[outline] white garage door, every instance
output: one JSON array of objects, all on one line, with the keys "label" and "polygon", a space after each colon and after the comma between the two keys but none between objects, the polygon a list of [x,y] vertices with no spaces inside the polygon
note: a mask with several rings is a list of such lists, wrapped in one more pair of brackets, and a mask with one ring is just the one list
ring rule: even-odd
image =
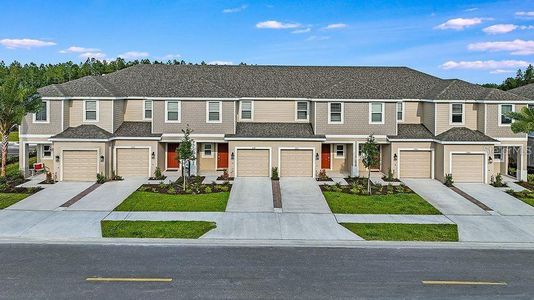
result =
[{"label": "white garage door", "polygon": [[452,154],[452,175],[454,182],[469,182],[484,183],[484,154]]},{"label": "white garage door", "polygon": [[270,177],[269,162],[269,150],[265,149],[241,149],[237,151],[237,176],[244,177]]},{"label": "white garage door", "polygon": [[281,162],[280,164],[281,168],[280,172],[280,176],[293,177],[313,177],[313,150],[281,150]]},{"label": "white garage door", "polygon": [[431,151],[413,151],[400,151],[400,178],[431,178],[432,166]]},{"label": "white garage door", "polygon": [[63,173],[63,181],[96,181],[96,175],[98,172],[97,166],[98,162],[97,150],[64,150],[63,153],[62,167]]},{"label": "white garage door", "polygon": [[125,177],[132,176],[149,176],[149,149],[145,148],[117,148],[116,151],[117,158],[116,167],[116,171],[117,175]]}]

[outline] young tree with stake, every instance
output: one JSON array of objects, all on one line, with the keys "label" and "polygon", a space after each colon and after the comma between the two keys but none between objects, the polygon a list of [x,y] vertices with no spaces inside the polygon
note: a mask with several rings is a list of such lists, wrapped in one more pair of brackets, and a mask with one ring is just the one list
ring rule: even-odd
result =
[{"label": "young tree with stake", "polygon": [[370,178],[371,170],[371,166],[378,164],[379,151],[373,135],[370,135],[367,140],[362,146],[362,161],[363,165],[367,168],[368,172],[367,185],[368,193],[371,194],[371,183]]},{"label": "young tree with stake", "polygon": [[191,161],[193,161],[196,159],[194,149],[193,150],[194,140],[190,136],[193,131],[187,123],[186,129],[181,129],[184,135],[176,151],[176,159],[181,161],[182,168],[183,190],[186,191],[186,178],[185,165]]}]

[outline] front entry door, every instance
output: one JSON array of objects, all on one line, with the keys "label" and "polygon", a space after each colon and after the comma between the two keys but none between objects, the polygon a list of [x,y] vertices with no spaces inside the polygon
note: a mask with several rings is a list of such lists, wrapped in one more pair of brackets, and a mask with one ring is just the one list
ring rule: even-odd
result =
[{"label": "front entry door", "polygon": [[321,159],[321,169],[330,169],[331,162],[330,164],[331,157],[330,150],[331,145],[329,144],[322,144]]},{"label": "front entry door", "polygon": [[180,165],[179,162],[177,158],[177,154],[176,149],[178,148],[179,144],[180,143],[168,143],[167,146],[167,169],[178,169]]},{"label": "front entry door", "polygon": [[228,167],[228,144],[226,143],[220,143],[218,144],[217,145],[217,169],[227,169]]}]

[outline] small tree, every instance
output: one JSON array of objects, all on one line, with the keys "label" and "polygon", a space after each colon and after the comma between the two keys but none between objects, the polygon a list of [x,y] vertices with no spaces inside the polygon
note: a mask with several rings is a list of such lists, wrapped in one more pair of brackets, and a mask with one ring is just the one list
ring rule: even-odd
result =
[{"label": "small tree", "polygon": [[367,168],[368,172],[367,185],[368,194],[371,194],[371,183],[370,179],[371,171],[371,166],[376,165],[378,162],[379,151],[373,135],[370,135],[367,140],[362,146],[362,161],[363,165]]},{"label": "small tree", "polygon": [[189,136],[193,131],[187,123],[186,129],[181,129],[184,135],[176,151],[176,159],[181,161],[182,169],[183,189],[185,192],[186,186],[186,180],[185,165],[191,161],[193,161],[196,159],[194,149],[193,150],[194,140]]},{"label": "small tree", "polygon": [[519,112],[511,112],[506,115],[515,121],[511,124],[511,128],[514,133],[529,133],[534,132],[534,108],[523,107]]}]

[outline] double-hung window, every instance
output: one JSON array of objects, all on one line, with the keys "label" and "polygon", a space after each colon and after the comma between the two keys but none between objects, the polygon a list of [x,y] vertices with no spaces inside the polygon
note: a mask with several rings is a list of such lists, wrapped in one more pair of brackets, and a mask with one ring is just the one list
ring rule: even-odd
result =
[{"label": "double-hung window", "polygon": [[52,157],[52,149],[51,145],[43,145],[43,156],[44,158],[48,158]]},{"label": "double-hung window", "polygon": [[207,104],[207,118],[206,122],[211,123],[220,123],[221,121],[221,110],[222,102],[218,101],[209,101]]},{"label": "double-hung window", "polygon": [[145,100],[144,103],[144,112],[143,119],[146,120],[150,120],[152,119],[153,109],[153,104],[152,100]]},{"label": "double-hung window", "polygon": [[177,123],[181,122],[181,102],[179,101],[166,101],[166,122]]},{"label": "double-hung window", "polygon": [[94,100],[85,100],[84,103],[84,121],[89,122],[98,122],[98,101]]},{"label": "double-hung window", "polygon": [[252,101],[241,101],[241,120],[252,120]]},{"label": "double-hung window", "polygon": [[343,104],[340,102],[332,102],[334,103],[329,103],[329,118],[328,123],[341,124],[343,123]]},{"label": "double-hung window", "polygon": [[205,158],[213,157],[213,144],[211,143],[204,143],[203,146],[203,151],[202,153]]},{"label": "double-hung window", "polygon": [[396,111],[397,121],[403,121],[404,117],[403,115],[404,109],[404,107],[403,102],[398,102],[396,106]]},{"label": "double-hung window", "polygon": [[499,109],[499,125],[504,126],[509,126],[512,122],[512,118],[510,118],[507,114],[514,111],[514,106],[511,104],[500,104]]},{"label": "double-hung window", "polygon": [[384,103],[378,102],[371,102],[370,105],[370,123],[379,124],[383,124],[384,122]]},{"label": "double-hung window", "polygon": [[494,149],[494,156],[493,154],[494,161],[498,161],[502,160],[503,151],[503,147],[497,146],[495,146]]},{"label": "double-hung window", "polygon": [[39,109],[34,115],[34,122],[39,123],[46,123],[48,122],[49,102],[47,101],[42,101],[41,105]]},{"label": "double-hung window", "polygon": [[463,124],[464,122],[464,105],[461,103],[452,103],[451,106],[451,110],[450,123],[453,124]]},{"label": "double-hung window", "polygon": [[298,103],[297,101],[297,113],[296,111],[297,116],[297,120],[308,120],[309,110],[309,106],[308,102],[303,101],[299,101]]},{"label": "double-hung window", "polygon": [[336,144],[335,153],[335,157],[338,158],[344,158],[345,156],[345,145],[343,144]]}]

